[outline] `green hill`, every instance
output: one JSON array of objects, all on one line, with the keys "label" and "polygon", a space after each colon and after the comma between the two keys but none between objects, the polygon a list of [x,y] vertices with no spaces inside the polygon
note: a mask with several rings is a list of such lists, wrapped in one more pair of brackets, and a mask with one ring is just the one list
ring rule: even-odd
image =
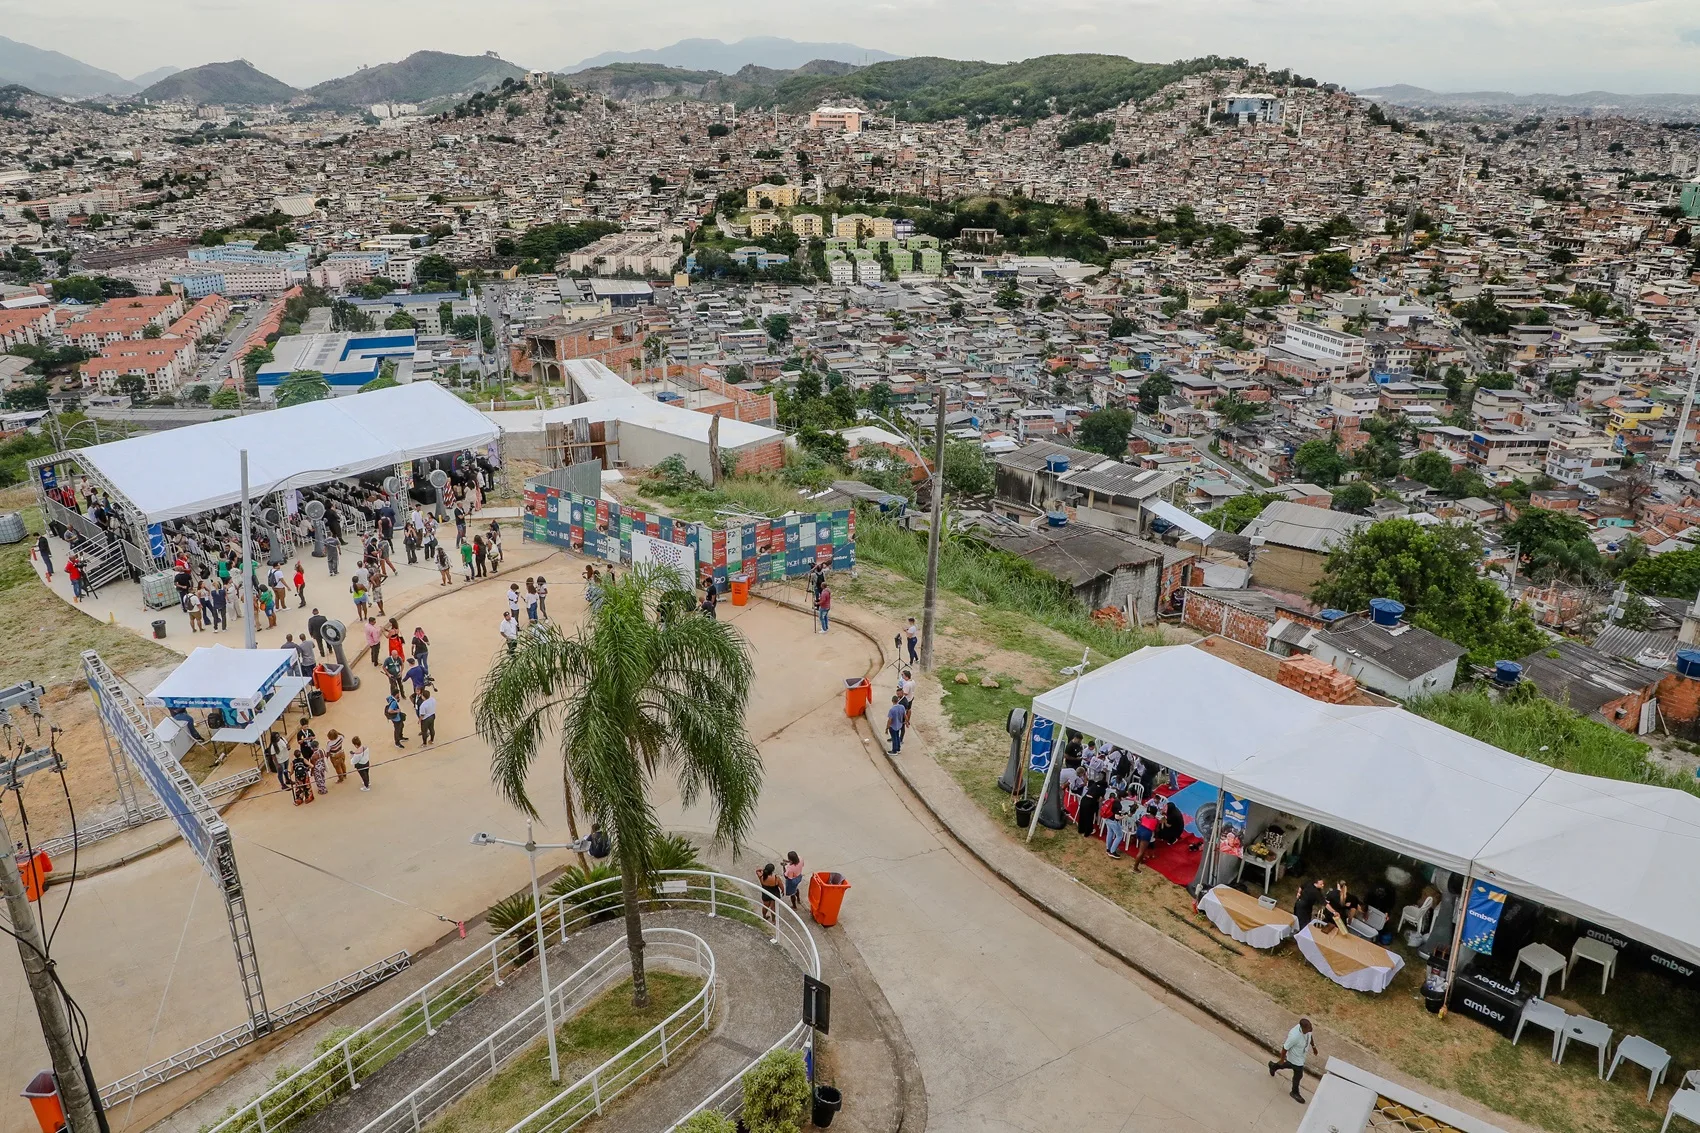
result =
[{"label": "green hill", "polygon": [[1044,117],[1054,113],[1095,114],[1127,101],[1145,98],[1170,83],[1194,73],[1244,65],[1244,60],[1209,57],[1166,64],[1141,63],[1117,55],[1074,54],[1043,56],[1004,65],[924,57],[875,64],[842,76],[793,76],[751,99],[752,106],[773,104],[798,112],[830,99],[853,99],[885,106],[904,120],[933,121],[957,117]]},{"label": "green hill", "polygon": [[351,74],[315,85],[306,92],[320,104],[338,107],[362,107],[380,103],[428,103],[499,86],[504,79],[524,79],[526,70],[494,56],[466,56],[434,51],[418,51],[400,61],[364,68]]},{"label": "green hill", "polygon": [[141,91],[139,97],[156,101],[172,101],[185,100],[200,103],[244,105],[268,105],[289,102],[299,93],[296,89],[260,71],[244,59],[190,68],[166,77]]},{"label": "green hill", "polygon": [[560,81],[574,89],[591,90],[620,100],[645,100],[680,98],[734,102],[753,106],[764,100],[771,105],[771,90],[785,81],[838,77],[858,70],[855,65],[829,60],[812,60],[795,69],[775,69],[749,63],[731,75],[711,70],[691,70],[654,63],[616,62],[560,76]]}]

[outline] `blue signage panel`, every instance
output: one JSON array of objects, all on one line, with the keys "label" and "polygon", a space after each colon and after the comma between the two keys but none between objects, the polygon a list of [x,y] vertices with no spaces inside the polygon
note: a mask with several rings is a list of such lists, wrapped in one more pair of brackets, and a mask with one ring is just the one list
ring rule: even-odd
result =
[{"label": "blue signage panel", "polygon": [[1483,955],[1491,955],[1497,928],[1504,910],[1507,892],[1480,880],[1473,882],[1465,912],[1465,920],[1461,940],[1463,946]]},{"label": "blue signage panel", "polygon": [[1034,770],[1043,772],[1048,770],[1054,748],[1054,735],[1055,727],[1053,722],[1040,716],[1033,719],[1033,729],[1030,747],[1030,767]]}]

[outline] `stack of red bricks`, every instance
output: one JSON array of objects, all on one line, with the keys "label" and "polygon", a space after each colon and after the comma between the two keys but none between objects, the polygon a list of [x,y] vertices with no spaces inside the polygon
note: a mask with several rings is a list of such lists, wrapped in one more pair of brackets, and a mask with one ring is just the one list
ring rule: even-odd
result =
[{"label": "stack of red bricks", "polygon": [[1356,695],[1357,689],[1355,679],[1323,661],[1308,655],[1297,654],[1281,662],[1277,675],[1278,683],[1319,701],[1336,704],[1346,703]]}]

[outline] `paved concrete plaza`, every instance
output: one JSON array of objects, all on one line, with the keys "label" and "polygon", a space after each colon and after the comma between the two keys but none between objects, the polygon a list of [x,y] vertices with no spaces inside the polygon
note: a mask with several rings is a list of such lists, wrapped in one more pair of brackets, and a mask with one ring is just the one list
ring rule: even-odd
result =
[{"label": "paved concrete plaza", "polygon": [[[1042,919],[941,834],[842,711],[842,677],[859,676],[875,661],[871,645],[850,631],[814,634],[807,616],[764,602],[721,610],[751,638],[759,675],[749,720],[768,772],[754,839],[741,867],[752,873],[771,855],[798,849],[811,869],[841,869],[853,883],[840,929],[860,951],[913,1044],[924,1079],[932,1130],[1055,1129],[1060,1124],[1103,1130],[1293,1130],[1301,1110],[1270,1080],[1265,1055]],[[475,684],[498,645],[501,592],[510,576],[542,571],[552,579],[552,613],[575,620],[584,608],[580,588],[571,582],[583,563],[567,555],[445,594],[403,621],[433,637],[432,669],[441,686],[438,745],[419,752],[414,722],[404,754],[390,748],[380,679],[335,704],[317,726],[358,733],[371,745],[376,763],[370,794],[357,791],[354,779],[307,807],[294,807],[270,782],[226,814],[248,886],[269,998],[286,1001],[398,948],[416,949],[525,883],[522,854],[472,849],[466,839],[476,829],[513,835],[524,829],[488,784],[487,748],[468,733]],[[240,1021],[243,1013],[221,907],[182,845],[78,885],[55,948],[67,982],[92,1015],[92,1060],[103,1082]],[[19,1082],[44,1059],[30,1003],[16,966],[0,965],[0,1009],[11,1024],[0,1039],[0,1064]],[[544,758],[532,778],[555,838],[562,835],[557,761]],[[658,796],[667,823],[686,830],[705,830],[707,812],[680,810],[669,786]],[[158,1116],[145,1101],[115,1116],[115,1128],[140,1128]],[[7,1107],[4,1129],[30,1128],[27,1110]],[[900,758],[927,759],[923,743]]]}]

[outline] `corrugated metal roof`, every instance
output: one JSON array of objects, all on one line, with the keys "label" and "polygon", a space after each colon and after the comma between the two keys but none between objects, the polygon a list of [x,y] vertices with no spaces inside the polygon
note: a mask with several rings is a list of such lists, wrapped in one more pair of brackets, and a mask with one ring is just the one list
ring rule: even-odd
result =
[{"label": "corrugated metal roof", "polygon": [[1240,532],[1249,538],[1262,538],[1265,543],[1313,551],[1327,551],[1344,542],[1351,533],[1370,521],[1367,517],[1332,511],[1287,501],[1269,503],[1260,515]]}]

